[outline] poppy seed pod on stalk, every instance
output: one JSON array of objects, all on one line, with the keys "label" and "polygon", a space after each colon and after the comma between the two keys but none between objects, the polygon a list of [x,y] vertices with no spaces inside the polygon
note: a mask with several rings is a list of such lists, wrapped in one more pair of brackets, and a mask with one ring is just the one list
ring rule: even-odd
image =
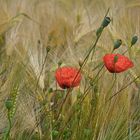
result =
[{"label": "poppy seed pod on stalk", "polygon": [[58,63],[59,68],[61,66],[63,62],[60,60]]},{"label": "poppy seed pod on stalk", "polygon": [[61,88],[65,89],[69,88],[73,88],[74,87],[79,86],[81,79],[81,74],[78,69],[72,67],[68,67],[64,66],[66,67],[59,68],[56,70],[55,75],[56,80]]},{"label": "poppy seed pod on stalk", "polygon": [[98,38],[101,34],[104,28],[108,26],[111,21],[110,17],[105,17],[103,21],[102,22],[101,26],[97,29],[96,34],[96,35]]},{"label": "poppy seed pod on stalk", "polygon": [[102,26],[98,28],[96,32],[96,35],[97,37],[100,36],[101,32],[102,34],[103,28]]},{"label": "poppy seed pod on stalk", "polygon": [[114,43],[114,50],[120,47],[122,43],[122,40],[121,39],[117,39]]},{"label": "poppy seed pod on stalk", "polygon": [[111,21],[110,17],[105,17],[101,25],[103,28],[104,28],[109,25],[109,24]]},{"label": "poppy seed pod on stalk", "polygon": [[138,42],[138,37],[137,36],[133,36],[131,41],[131,45],[132,47],[135,43],[136,45],[137,40]]}]

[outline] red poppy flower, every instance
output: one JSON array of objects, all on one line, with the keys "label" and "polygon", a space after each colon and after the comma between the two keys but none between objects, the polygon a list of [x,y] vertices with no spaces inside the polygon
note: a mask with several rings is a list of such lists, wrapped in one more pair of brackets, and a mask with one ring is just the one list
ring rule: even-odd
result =
[{"label": "red poppy flower", "polygon": [[56,80],[61,88],[65,89],[66,88],[71,88],[75,87],[79,85],[81,80],[81,75],[79,71],[75,68],[71,67],[61,67],[63,68],[58,68],[55,73],[55,76]]},{"label": "red poppy flower", "polygon": [[[107,68],[109,72],[114,73],[119,73],[124,71],[134,66],[133,62],[131,60],[130,61],[128,57],[118,54],[106,54],[103,58],[104,63],[106,68]],[[117,58],[116,60],[115,62],[115,58]]]}]

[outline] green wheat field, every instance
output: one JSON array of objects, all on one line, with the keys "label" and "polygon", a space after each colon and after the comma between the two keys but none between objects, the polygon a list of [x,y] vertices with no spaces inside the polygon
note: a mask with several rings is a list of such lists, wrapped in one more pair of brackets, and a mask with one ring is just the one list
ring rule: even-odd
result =
[{"label": "green wheat field", "polygon": [[[0,140],[140,140],[140,43],[139,39],[140,35],[140,0],[0,0]],[[77,68],[82,76],[80,84],[73,88],[68,88],[64,89],[60,87],[55,77],[56,70],[64,66]],[[110,73],[103,63],[103,56],[112,53],[125,55],[133,62],[134,66],[125,71],[118,73]],[[104,28],[101,27],[106,17],[110,19],[108,25]],[[116,40],[121,40],[121,44],[118,48],[113,50]],[[134,43],[132,46],[132,39]]]}]

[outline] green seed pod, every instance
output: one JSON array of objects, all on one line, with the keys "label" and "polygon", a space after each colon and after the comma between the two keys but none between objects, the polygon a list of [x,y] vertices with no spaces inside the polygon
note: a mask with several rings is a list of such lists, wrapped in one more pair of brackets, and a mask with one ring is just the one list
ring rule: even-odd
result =
[{"label": "green seed pod", "polygon": [[103,30],[103,26],[102,26],[98,28],[96,32],[96,36],[99,37],[101,34]]},{"label": "green seed pod", "polygon": [[136,45],[137,40],[138,42],[138,37],[137,36],[133,36],[131,41],[131,45],[132,47],[135,43]]},{"label": "green seed pod", "polygon": [[105,17],[101,25],[103,28],[104,28],[109,25],[109,24],[111,21],[110,17]]},{"label": "green seed pod", "polygon": [[120,47],[122,43],[122,40],[121,39],[117,39],[114,43],[114,49],[116,49]]},{"label": "green seed pod", "polygon": [[5,102],[5,105],[8,110],[10,110],[13,106],[14,103],[13,102],[11,99],[7,99]]},{"label": "green seed pod", "polygon": [[59,68],[62,64],[62,61],[60,60],[58,63]]},{"label": "green seed pod", "polygon": [[118,60],[118,56],[116,56],[118,55],[114,56],[114,62],[115,64]]}]

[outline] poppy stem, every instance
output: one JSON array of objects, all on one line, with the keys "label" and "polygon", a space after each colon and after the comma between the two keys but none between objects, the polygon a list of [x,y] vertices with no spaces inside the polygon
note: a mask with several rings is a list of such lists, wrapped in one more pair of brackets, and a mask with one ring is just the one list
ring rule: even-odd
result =
[{"label": "poppy stem", "polygon": [[[104,27],[103,28],[102,27],[102,25],[98,28],[100,29],[101,27],[102,29],[100,32],[99,35],[98,34],[95,42],[93,46],[92,44],[93,47],[91,47],[91,53],[92,51],[91,60],[93,60],[93,57],[95,52],[95,48],[100,37],[103,31]],[[104,20],[106,18],[109,12],[110,8],[109,7],[104,17]]]},{"label": "poppy stem", "polygon": [[[103,65],[96,75],[94,79],[93,78],[92,82],[95,82],[95,80],[99,80],[100,79],[102,75],[100,77],[99,75],[104,67],[104,65]],[[91,84],[89,87],[88,86],[84,93],[83,97],[80,102],[81,103],[82,103],[88,94],[88,92],[91,88]]]},{"label": "poppy stem", "polygon": [[116,73],[113,74],[113,79],[114,79],[112,84],[108,92],[107,91],[107,95],[110,93],[115,85],[116,81]]},{"label": "poppy stem", "polygon": [[42,73],[44,69],[47,59],[48,55],[48,53],[47,51],[45,58],[40,72],[36,83],[35,91],[35,93],[38,87],[38,84]]},{"label": "poppy stem", "polygon": [[127,87],[133,83],[138,79],[140,78],[140,75],[138,76],[125,86],[123,87],[119,90],[113,95],[109,98],[107,102],[109,101],[117,95],[122,91],[127,88]]},{"label": "poppy stem", "polygon": [[[95,41],[96,42],[92,44],[90,48],[88,53],[81,64],[80,69],[79,70],[83,69],[82,68],[86,63],[89,57],[93,50],[93,48],[94,50],[96,46],[101,35],[100,33],[99,37],[98,35]],[[106,11],[105,18],[109,12],[110,8],[108,8],[107,13]],[[92,56],[94,54],[93,52]],[[101,31],[101,33],[102,33],[102,32]]]},{"label": "poppy stem", "polygon": [[[60,139],[63,133],[63,132],[70,121],[71,121],[72,117],[76,112],[74,109],[74,111],[72,110],[71,114],[70,114],[68,119],[67,120],[65,124],[60,130],[60,134],[58,138]],[[85,92],[85,94],[84,92],[85,96],[83,94],[84,97],[78,102],[74,104],[80,104],[78,105],[82,104],[82,103],[87,95],[88,95],[88,91],[92,88],[91,87],[90,85]],[[102,69],[103,67],[99,70],[100,72],[97,73],[99,74],[100,73]],[[100,78],[99,76],[98,81]],[[104,66],[104,65],[103,64],[103,66]],[[97,77],[98,77],[98,76],[97,75]],[[95,81],[95,78],[94,79]]]},{"label": "poppy stem", "polygon": [[65,94],[65,96],[59,110],[58,114],[56,118],[56,122],[58,120],[62,110],[63,106],[67,99],[71,90],[71,87],[70,89],[66,89],[64,90]]},{"label": "poppy stem", "polygon": [[[79,69],[72,83],[73,86],[73,84],[81,70],[86,64],[90,55],[92,52],[93,51],[94,53],[93,49],[95,49],[95,48],[102,33],[102,30],[101,32],[97,37],[95,43],[92,45],[91,46],[88,53],[81,64]],[[104,17],[104,18],[108,15],[110,8],[108,8],[108,9]],[[94,54],[93,52],[92,56]],[[104,28],[103,27],[103,29],[104,29]],[[66,95],[66,97],[67,97],[67,96]]]},{"label": "poppy stem", "polygon": [[[60,138],[64,130],[68,124],[71,120],[73,115],[74,115],[76,111],[75,110],[73,111],[72,109],[71,115],[70,113],[69,117],[66,122],[64,126],[64,127],[61,128],[59,137],[57,138]],[[82,103],[87,95],[88,95],[88,92],[91,88],[91,86],[89,86],[84,93],[86,95],[83,95],[83,98],[78,102],[74,104],[80,104],[78,105],[82,104]],[[96,79],[97,77],[98,77],[97,81],[98,80],[102,77],[101,76],[99,77],[97,76],[98,74],[99,75],[102,70],[104,66],[104,64],[99,71],[97,75],[96,76],[96,77],[95,79],[94,77],[94,82]]]},{"label": "poppy stem", "polygon": [[111,54],[116,50],[114,49],[112,49]]},{"label": "poppy stem", "polygon": [[[37,91],[40,78],[45,66],[47,59],[49,50],[48,52],[47,50],[46,55],[43,62],[41,70],[37,79],[36,85],[35,88],[35,94]],[[34,110],[36,122],[38,122],[37,114],[35,109]],[[40,133],[39,128],[37,124],[37,128]],[[34,105],[33,106],[35,107],[35,102],[34,100]],[[40,136],[42,134],[39,134],[39,138]],[[41,97],[43,97],[42,94]]]},{"label": "poppy stem", "polygon": [[[122,54],[123,55],[128,52],[129,49],[125,50]],[[130,49],[133,47],[131,44]]]},{"label": "poppy stem", "polygon": [[[92,58],[93,56],[95,51],[94,51],[99,39],[101,35],[103,30],[101,32],[97,37],[94,44],[92,45],[91,46],[88,53],[85,58],[81,64],[77,74],[74,79],[72,83],[73,84],[81,70],[86,64],[86,62],[87,62],[90,55],[92,53]],[[108,8],[108,9],[104,17],[104,18],[108,15],[110,8]],[[93,53],[91,52],[93,51]],[[103,29],[104,29],[104,28],[103,27]],[[66,95],[66,97],[67,97],[67,96]]]}]

